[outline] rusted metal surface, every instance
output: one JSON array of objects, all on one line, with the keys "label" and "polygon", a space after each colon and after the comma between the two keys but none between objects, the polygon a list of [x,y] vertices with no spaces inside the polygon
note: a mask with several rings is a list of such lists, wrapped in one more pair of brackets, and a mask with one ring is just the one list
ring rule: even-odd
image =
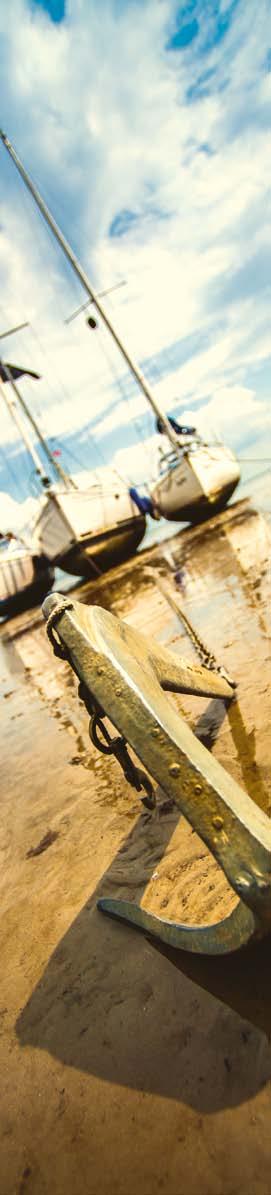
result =
[{"label": "rusted metal surface", "polygon": [[183,718],[172,708],[163,690],[216,697],[228,702],[232,701],[233,689],[225,677],[178,657],[100,607],[87,607],[75,600],[63,601],[62,595],[52,594],[46,600],[42,609],[51,629],[57,625],[56,654],[66,654],[80,681],[129,744],[168,797],[173,799],[218,862],[240,901],[229,917],[212,926],[190,926],[164,921],[133,904],[109,898],[98,901],[102,910],[132,923],[171,945],[194,952],[223,953],[238,949],[254,936],[259,937],[271,930],[271,830],[268,818],[197,739]]}]

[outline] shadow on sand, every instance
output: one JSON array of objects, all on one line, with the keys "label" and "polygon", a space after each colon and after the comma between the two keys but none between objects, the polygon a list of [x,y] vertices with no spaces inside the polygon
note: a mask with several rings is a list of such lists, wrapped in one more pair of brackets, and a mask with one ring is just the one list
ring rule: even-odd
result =
[{"label": "shadow on sand", "polygon": [[[179,814],[160,793],[157,816],[142,814],[95,891],[68,930],[49,961],[42,977],[17,1021],[17,1032],[21,1045],[45,1050],[65,1064],[110,1082],[180,1101],[204,1113],[237,1105],[251,1098],[271,1078],[271,1054],[267,1038],[271,1031],[271,955],[270,940],[236,955],[219,958],[197,957],[150,942],[138,932],[106,918],[96,910],[97,897],[114,893],[139,899],[164,853],[179,819]],[[221,719],[215,702],[209,704],[209,727],[215,739],[215,722]],[[206,714],[198,724],[198,732],[207,732]]]}]

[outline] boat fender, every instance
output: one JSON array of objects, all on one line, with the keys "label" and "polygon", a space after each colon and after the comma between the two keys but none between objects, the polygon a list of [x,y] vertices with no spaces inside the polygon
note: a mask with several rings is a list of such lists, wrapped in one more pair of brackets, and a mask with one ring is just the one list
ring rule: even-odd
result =
[{"label": "boat fender", "polygon": [[130,487],[129,492],[130,496],[132,500],[138,508],[141,514],[145,514],[149,515],[154,518],[156,517],[155,510],[151,498],[145,495],[140,495],[135,487]]}]

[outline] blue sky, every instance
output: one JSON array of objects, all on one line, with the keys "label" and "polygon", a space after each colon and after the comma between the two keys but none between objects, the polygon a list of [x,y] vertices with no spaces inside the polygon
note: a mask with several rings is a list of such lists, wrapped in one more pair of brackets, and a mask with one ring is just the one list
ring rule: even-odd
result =
[{"label": "blue sky", "polygon": [[[165,0],[81,0],[16,0],[0,9],[1,121],[98,289],[125,280],[126,284],[106,300],[110,314],[152,382],[162,407],[194,415],[204,433],[218,432],[238,452],[260,458],[271,454],[270,365],[269,325],[271,245],[270,216],[271,14],[269,0],[261,0],[255,21],[255,0],[188,0],[184,5]],[[1,148],[0,240],[1,328],[28,318],[30,329],[1,345],[7,357],[38,369],[42,376],[40,383],[22,383],[23,392],[41,419],[44,432],[71,448],[84,465],[114,460],[126,475],[137,480],[155,467],[156,451],[152,420],[102,328],[91,335],[82,317],[67,327],[63,320],[84,297]],[[7,416],[2,414],[2,454],[17,452],[17,444]],[[145,451],[139,435],[149,440]]]},{"label": "blue sky", "polygon": [[66,7],[65,0],[32,0],[33,7],[39,7],[43,9],[45,13],[49,15],[50,19],[55,23],[60,23],[65,17],[65,9]]}]

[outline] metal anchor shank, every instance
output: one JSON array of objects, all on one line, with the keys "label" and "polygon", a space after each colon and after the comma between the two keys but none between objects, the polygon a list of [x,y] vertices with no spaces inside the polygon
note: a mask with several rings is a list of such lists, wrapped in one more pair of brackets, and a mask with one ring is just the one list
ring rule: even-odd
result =
[{"label": "metal anchor shank", "polygon": [[185,926],[164,921],[130,902],[107,899],[99,901],[99,907],[104,911],[133,923],[161,940],[188,950],[215,953],[237,949],[251,938],[269,932],[271,925],[271,828],[268,818],[198,740],[184,720],[171,706],[163,690],[191,693],[231,700],[234,692],[225,678],[198,665],[191,664],[154,642],[150,643],[142,634],[100,607],[88,607],[74,600],[65,610],[62,597],[55,594],[46,599],[43,608],[45,618],[57,620],[57,634],[78,677],[136,753],[149,772],[175,802],[215,857],[240,900],[230,917],[212,926]]}]

